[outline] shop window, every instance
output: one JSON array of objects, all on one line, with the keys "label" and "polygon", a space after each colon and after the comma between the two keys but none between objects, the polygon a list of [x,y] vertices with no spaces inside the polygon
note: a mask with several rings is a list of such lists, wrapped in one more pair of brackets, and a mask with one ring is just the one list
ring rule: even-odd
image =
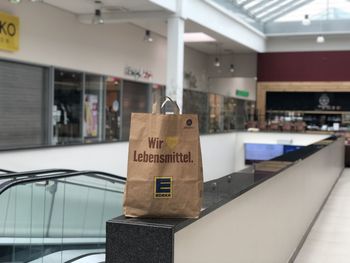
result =
[{"label": "shop window", "polygon": [[209,98],[209,133],[213,133],[220,132],[224,131],[224,97],[220,95],[212,94],[208,94]]},{"label": "shop window", "polygon": [[226,131],[233,130],[236,128],[237,110],[237,103],[236,99],[228,97],[225,97],[224,100],[224,130]]},{"label": "shop window", "polygon": [[53,125],[53,133],[52,144],[65,144],[82,143],[82,134],[83,122],[82,117],[83,101],[83,74],[81,73],[70,71],[56,69],[54,75],[54,99],[53,114],[54,118]]},{"label": "shop window", "polygon": [[34,146],[40,146],[48,143],[47,126],[48,115],[46,110],[48,103],[48,97],[46,93],[48,90],[48,69],[43,67],[6,61],[0,61],[0,109],[1,113],[0,118],[0,149]]},{"label": "shop window", "polygon": [[149,112],[151,111],[150,86],[149,84],[131,81],[123,81],[123,86],[122,109],[122,129],[121,140],[128,140],[129,138],[130,127],[131,113],[134,112]]},{"label": "shop window", "polygon": [[237,130],[241,130],[245,129],[246,118],[246,114],[245,107],[246,101],[240,99],[236,99],[236,110],[235,127]]},{"label": "shop window", "polygon": [[246,117],[246,121],[256,121],[257,119],[255,111],[255,101],[246,101],[245,108]]},{"label": "shop window", "polygon": [[121,80],[117,78],[113,77],[107,77],[105,87],[106,85],[106,90],[105,123],[105,135],[106,141],[115,141],[120,139],[120,127],[121,123],[120,119],[121,105]]},{"label": "shop window", "polygon": [[198,116],[199,128],[199,132],[203,134],[208,132],[208,95],[207,93],[190,90],[184,90],[183,95],[183,113],[193,114],[197,114]]},{"label": "shop window", "polygon": [[85,82],[84,105],[84,130],[83,128],[85,142],[89,143],[90,142],[102,141],[102,117],[103,95],[103,84],[101,76],[95,75],[85,74]]}]

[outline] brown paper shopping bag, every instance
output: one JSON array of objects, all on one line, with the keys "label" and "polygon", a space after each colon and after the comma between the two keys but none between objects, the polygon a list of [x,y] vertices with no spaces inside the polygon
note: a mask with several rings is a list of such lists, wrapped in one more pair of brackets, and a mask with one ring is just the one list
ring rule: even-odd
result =
[{"label": "brown paper shopping bag", "polygon": [[159,217],[176,218],[197,218],[200,212],[202,203],[203,179],[197,115],[189,114],[180,115],[176,104],[171,101],[174,105],[175,109],[174,114],[169,115],[140,113],[133,113],[131,117],[131,123],[129,143],[128,168],[127,180],[124,198],[124,215],[131,217],[151,217],[155,218]]}]

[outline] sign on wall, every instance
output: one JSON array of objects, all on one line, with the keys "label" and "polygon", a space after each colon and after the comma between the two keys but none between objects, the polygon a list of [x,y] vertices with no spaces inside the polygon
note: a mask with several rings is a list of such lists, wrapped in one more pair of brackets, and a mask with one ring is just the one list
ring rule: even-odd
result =
[{"label": "sign on wall", "polygon": [[241,90],[237,89],[236,92],[236,96],[241,97],[249,97],[249,91],[245,90]]},{"label": "sign on wall", "polygon": [[2,12],[0,12],[0,48],[1,50],[12,51],[17,51],[19,48],[19,19],[17,16],[13,16]]},{"label": "sign on wall", "polygon": [[125,69],[125,75],[131,76],[135,78],[136,79],[142,79],[151,80],[152,78],[152,73],[150,71],[142,69],[134,68],[130,66],[126,66]]}]

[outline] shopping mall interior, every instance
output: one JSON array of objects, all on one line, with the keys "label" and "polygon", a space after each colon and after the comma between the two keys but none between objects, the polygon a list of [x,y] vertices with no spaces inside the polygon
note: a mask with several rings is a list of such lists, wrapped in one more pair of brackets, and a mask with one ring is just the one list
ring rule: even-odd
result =
[{"label": "shopping mall interior", "polygon": [[[341,263],[350,261],[350,188],[350,89],[350,0],[0,0],[0,165],[0,262],[57,263],[213,263]],[[131,218],[124,216],[123,205],[130,161],[129,137],[133,130],[132,113],[151,113],[168,98],[179,106],[180,114],[197,114],[200,143],[204,182],[200,214],[198,218],[147,217]],[[166,107],[161,109],[163,116],[171,115]]]}]

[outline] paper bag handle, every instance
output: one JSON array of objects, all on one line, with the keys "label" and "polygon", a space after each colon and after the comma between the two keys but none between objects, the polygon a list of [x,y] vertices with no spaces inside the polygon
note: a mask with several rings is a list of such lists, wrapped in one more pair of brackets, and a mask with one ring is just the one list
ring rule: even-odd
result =
[{"label": "paper bag handle", "polygon": [[169,97],[167,95],[165,100],[159,108],[159,102],[155,102],[152,106],[152,114],[160,114],[160,110],[164,107],[166,103],[170,102],[172,106],[173,113],[175,114],[179,114],[180,111],[178,106],[176,102],[175,102]]},{"label": "paper bag handle", "polygon": [[171,99],[170,97],[166,96],[166,98],[164,102],[162,103],[161,108],[162,109],[166,104],[166,103],[170,102],[172,106],[173,113],[177,115],[180,113],[180,110],[176,102]]}]

